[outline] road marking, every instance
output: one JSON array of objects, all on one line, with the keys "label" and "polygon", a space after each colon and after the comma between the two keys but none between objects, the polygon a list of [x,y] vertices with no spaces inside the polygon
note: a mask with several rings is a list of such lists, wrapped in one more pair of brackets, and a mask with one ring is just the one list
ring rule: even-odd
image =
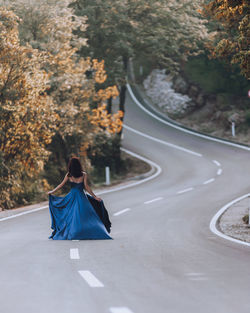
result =
[{"label": "road marking", "polygon": [[135,186],[141,184],[145,182],[153,179],[162,173],[162,169],[159,165],[152,161],[146,158],[141,156],[138,154],[128,150],[124,148],[120,148],[120,150],[121,150],[143,161],[144,161],[149,164],[153,167],[156,168],[156,172],[152,175],[146,178],[136,182],[132,183],[131,184],[117,187],[107,190],[106,190],[96,193],[98,195],[104,194],[112,192],[121,190]]},{"label": "road marking", "polygon": [[[138,185],[153,179],[160,175],[162,171],[162,168],[156,163],[146,158],[141,156],[138,154],[124,148],[119,149],[139,159],[144,161],[156,169],[156,172],[152,175],[141,180],[133,183],[122,186],[117,187],[110,189],[98,192],[95,193],[98,195],[100,195],[125,189]],[[44,209],[50,207],[47,205],[34,209],[33,209],[20,213],[9,216],[8,217],[0,218],[0,222],[27,214],[28,214]]]},{"label": "road marking", "polygon": [[160,143],[175,149],[180,150],[187,153],[197,156],[202,157],[202,155],[203,154],[197,153],[193,151],[177,145],[167,142],[152,136],[146,134],[139,131],[124,124],[123,126],[126,130],[127,129],[144,137]]},{"label": "road marking", "polygon": [[130,94],[130,95],[136,104],[145,112],[149,115],[153,117],[163,123],[174,128],[186,133],[203,138],[208,140],[213,141],[227,145],[250,151],[250,147],[238,144],[232,142],[217,138],[208,136],[204,134],[202,134],[186,128],[182,125],[178,126],[176,122],[172,121],[173,122],[169,122],[159,117],[151,112],[142,105],[137,99],[133,93],[133,92],[129,84],[127,84],[127,88]]},{"label": "road marking", "polygon": [[158,201],[163,199],[163,197],[157,197],[159,198],[155,198],[151,200],[145,201],[144,204],[148,204],[153,202]]},{"label": "road marking", "polygon": [[213,161],[218,167],[221,166],[220,162],[216,161],[218,160],[213,160]]},{"label": "road marking", "polygon": [[109,309],[111,313],[133,313],[131,310],[125,307],[112,307]]},{"label": "road marking", "polygon": [[43,209],[48,208],[48,205],[47,205],[45,206],[44,206],[34,209],[20,213],[16,214],[6,217],[0,219],[0,222],[3,221],[17,217],[27,214],[34,213],[32,212],[36,212]]},{"label": "road marking", "polygon": [[71,248],[70,251],[70,258],[73,259],[80,259],[79,252],[78,248]]},{"label": "road marking", "polygon": [[250,243],[239,240],[226,235],[219,230],[218,231],[217,225],[218,221],[221,216],[229,207],[238,202],[248,197],[250,197],[250,193],[249,193],[235,199],[224,206],[214,215],[211,221],[209,226],[211,231],[212,232],[218,236],[227,240],[240,244],[248,246],[250,246]]},{"label": "road marking", "polygon": [[76,242],[80,240],[72,240],[70,241],[75,241]]},{"label": "road marking", "polygon": [[212,178],[208,180],[202,183],[205,185],[211,183],[216,179]]},{"label": "road marking", "polygon": [[191,272],[189,273],[184,274],[187,276],[203,276],[204,274],[205,273],[195,272]]},{"label": "road marking", "polygon": [[181,194],[187,192],[188,192],[194,189],[195,188],[191,187],[186,189],[176,192],[178,193],[176,194]]},{"label": "road marking", "polygon": [[113,216],[117,216],[131,210],[130,208],[125,208],[127,209],[124,209],[113,214]]},{"label": "road marking", "polygon": [[91,287],[104,287],[103,283],[98,280],[90,271],[84,270],[86,271],[80,270],[82,271],[78,271],[78,272],[82,277],[88,284]]},{"label": "road marking", "polygon": [[208,279],[205,275],[204,273],[194,272],[190,272],[192,273],[186,273],[185,276],[187,276],[189,280],[195,281],[199,281],[208,280]]},{"label": "road marking", "polygon": [[217,175],[221,175],[222,171],[222,169],[221,168],[217,170]]},{"label": "road marking", "polygon": [[190,277],[189,280],[194,281],[201,281],[208,280],[208,278],[206,277]]}]

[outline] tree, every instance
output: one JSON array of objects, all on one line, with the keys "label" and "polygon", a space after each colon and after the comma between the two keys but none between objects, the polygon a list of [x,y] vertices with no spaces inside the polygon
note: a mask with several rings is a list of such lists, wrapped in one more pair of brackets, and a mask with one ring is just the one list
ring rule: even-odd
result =
[{"label": "tree", "polygon": [[217,21],[217,23],[221,26],[214,39],[213,44],[210,48],[213,57],[224,59],[228,61],[232,64],[239,64],[242,73],[248,80],[250,77],[250,52],[249,48],[250,28],[250,22],[249,15],[250,3],[246,0],[218,0],[214,1],[210,1],[204,6],[203,13],[205,16]]},{"label": "tree", "polygon": [[[72,9],[68,8],[69,1],[64,1],[64,5],[60,2],[59,6],[45,6],[38,7],[39,3],[29,6],[27,1],[10,3],[22,19],[18,18],[13,12],[1,8],[0,56],[1,60],[0,83],[1,107],[0,118],[2,127],[0,141],[0,159],[1,171],[5,176],[0,184],[2,198],[0,203],[5,207],[13,206],[18,198],[22,197],[23,189],[28,189],[32,181],[23,188],[24,181],[28,181],[27,177],[34,177],[39,184],[38,176],[52,151],[57,160],[65,162],[69,156],[69,152],[64,150],[68,139],[77,149],[77,153],[84,154],[97,132],[116,132],[115,127],[109,127],[109,123],[114,123],[115,117],[100,116],[99,124],[94,120],[95,112],[91,113],[91,106],[93,102],[97,110],[100,105],[105,112],[104,105],[108,97],[117,95],[117,87],[100,88],[105,81],[107,77],[104,67],[104,62],[80,57],[77,53],[79,47],[85,44],[85,40],[74,35],[74,30],[85,31],[85,19],[73,15]],[[63,148],[55,151],[52,146],[55,140]],[[44,185],[48,183],[43,179]],[[21,41],[18,39],[21,33]],[[58,151],[64,155],[58,155]],[[60,163],[63,168],[65,164]],[[91,77],[87,74],[91,72]]]},{"label": "tree", "polygon": [[98,59],[104,59],[106,65],[108,70],[108,83],[119,85],[120,101],[120,110],[125,111],[124,107],[126,91],[126,79],[128,63],[130,58],[134,58],[139,55],[143,55],[154,59],[157,64],[166,66],[171,70],[176,70],[180,62],[186,59],[189,54],[193,54],[199,52],[199,42],[207,38],[207,30],[204,24],[205,22],[199,15],[197,11],[200,1],[194,1],[186,0],[182,1],[164,0],[157,1],[151,0],[105,0],[101,1],[97,0],[78,0],[72,3],[77,15],[88,17],[88,26],[85,35],[88,40],[88,46],[81,47],[81,55],[91,55]]},{"label": "tree", "polygon": [[1,130],[0,134],[1,170],[0,185],[2,189],[0,195],[0,204],[6,207],[10,207],[15,200],[18,193],[22,191],[21,179],[25,176],[28,176],[30,180],[43,168],[44,162],[49,154],[45,146],[50,143],[56,129],[59,117],[55,111],[56,108],[51,97],[46,92],[49,86],[49,75],[40,67],[44,62],[45,55],[37,50],[28,45],[24,46],[20,45],[18,34],[18,25],[19,19],[14,13],[3,8],[0,8],[0,118]]}]

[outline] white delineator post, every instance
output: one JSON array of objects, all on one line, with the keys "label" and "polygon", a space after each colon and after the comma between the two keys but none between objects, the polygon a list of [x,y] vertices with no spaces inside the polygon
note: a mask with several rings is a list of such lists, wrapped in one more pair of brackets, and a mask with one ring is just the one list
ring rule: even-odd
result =
[{"label": "white delineator post", "polygon": [[250,194],[248,197],[248,210],[249,216],[248,221],[248,225],[250,228]]},{"label": "white delineator post", "polygon": [[143,66],[140,65],[139,72],[140,72],[140,76],[144,75],[143,74]]},{"label": "white delineator post", "polygon": [[236,122],[232,121],[232,135],[234,138],[235,134],[235,123]]},{"label": "white delineator post", "polygon": [[110,185],[110,169],[107,165],[105,168],[106,185]]}]

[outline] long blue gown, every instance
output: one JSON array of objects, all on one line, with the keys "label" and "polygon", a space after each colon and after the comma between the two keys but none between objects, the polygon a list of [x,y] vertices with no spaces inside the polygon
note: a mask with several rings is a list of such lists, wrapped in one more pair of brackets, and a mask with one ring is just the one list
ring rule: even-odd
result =
[{"label": "long blue gown", "polygon": [[71,191],[64,197],[60,197],[52,195],[49,195],[49,207],[51,219],[51,227],[53,231],[50,237],[55,240],[92,239],[112,239],[109,235],[103,223],[88,199],[87,196],[83,190],[84,186],[84,182],[78,183],[71,182]]}]

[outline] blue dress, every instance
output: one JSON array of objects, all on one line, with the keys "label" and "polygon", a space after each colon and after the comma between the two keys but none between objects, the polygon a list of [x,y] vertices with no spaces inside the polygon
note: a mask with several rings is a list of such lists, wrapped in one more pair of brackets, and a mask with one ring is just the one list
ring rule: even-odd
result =
[{"label": "blue dress", "polygon": [[[49,195],[49,207],[51,219],[51,227],[53,231],[50,237],[55,240],[92,239],[112,239],[109,235],[103,223],[97,213],[95,208],[91,204],[87,196],[83,190],[84,186],[84,182],[78,183],[71,182],[71,191],[64,197],[60,197],[52,195]],[[99,201],[95,200],[101,204]]]}]

